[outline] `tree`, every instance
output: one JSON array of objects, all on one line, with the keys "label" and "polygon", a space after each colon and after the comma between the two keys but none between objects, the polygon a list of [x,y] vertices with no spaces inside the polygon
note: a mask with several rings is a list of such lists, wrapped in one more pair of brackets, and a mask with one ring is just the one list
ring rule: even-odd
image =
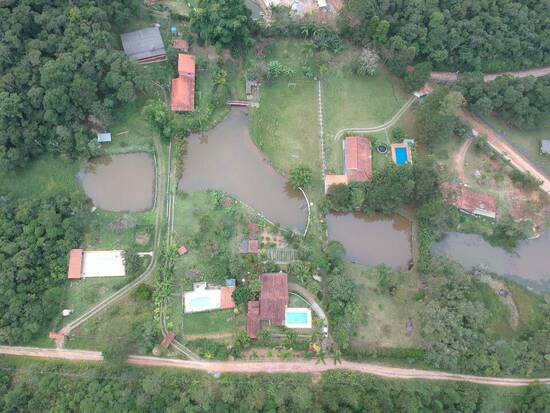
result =
[{"label": "tree", "polygon": [[155,128],[163,139],[168,142],[172,139],[177,132],[177,127],[174,114],[168,106],[164,102],[157,100],[150,103],[143,108],[143,114],[153,128]]},{"label": "tree", "polygon": [[417,115],[416,124],[419,134],[418,139],[425,144],[435,144],[446,141],[451,138],[456,123],[455,116],[457,112],[464,102],[462,95],[457,91],[450,91],[446,86],[438,89],[429,96],[422,105]]},{"label": "tree", "polygon": [[199,0],[197,6],[191,10],[190,16],[191,26],[191,30],[196,33],[202,41],[213,44],[219,44],[224,47],[231,47],[235,49],[244,49],[251,45],[252,41],[252,35],[255,29],[255,24],[251,18],[251,13],[242,0]]},{"label": "tree", "polygon": [[402,205],[411,201],[415,184],[413,172],[411,165],[402,165],[400,166],[392,165],[382,170],[375,173],[371,182],[367,183],[366,190],[365,202],[363,206],[363,211],[367,213],[372,213],[378,211],[384,214],[392,214]]},{"label": "tree", "polygon": [[358,75],[363,76],[374,76],[377,71],[379,58],[374,52],[367,48],[364,48],[361,54],[357,59],[352,62],[351,67],[352,72]]},{"label": "tree", "polygon": [[409,73],[405,77],[405,81],[408,89],[412,91],[422,88],[430,78],[432,70],[432,66],[430,62],[423,62],[414,66],[414,70]]},{"label": "tree", "polygon": [[291,170],[289,180],[291,184],[295,189],[302,188],[302,189],[306,188],[311,184],[313,177],[313,173],[310,167],[303,165],[299,165]]},{"label": "tree", "polygon": [[331,185],[328,189],[326,197],[330,208],[336,211],[340,211],[344,212],[349,210],[351,203],[351,192],[349,187],[345,184],[338,184],[336,185]]}]

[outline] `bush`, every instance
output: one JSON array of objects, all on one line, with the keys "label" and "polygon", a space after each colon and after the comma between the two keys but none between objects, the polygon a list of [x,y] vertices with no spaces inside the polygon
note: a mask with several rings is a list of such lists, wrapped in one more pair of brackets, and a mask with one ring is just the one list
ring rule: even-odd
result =
[{"label": "bush", "polygon": [[227,360],[229,357],[229,351],[225,345],[215,341],[206,339],[198,339],[188,342],[187,344],[190,349],[196,352],[198,352],[201,357],[206,359]]},{"label": "bush", "polygon": [[333,210],[342,212],[349,211],[351,204],[351,191],[347,184],[339,184],[330,186],[326,195],[329,206],[329,208]]},{"label": "bush", "polygon": [[151,300],[153,292],[152,287],[146,284],[140,284],[137,289],[136,289],[134,294],[136,298],[142,301],[147,301]]},{"label": "bush", "polygon": [[510,174],[511,180],[517,185],[521,187],[530,191],[538,190],[542,182],[538,180],[529,173],[523,173],[515,169],[513,169]]},{"label": "bush", "polygon": [[313,173],[310,167],[304,165],[300,165],[291,170],[289,181],[295,189],[301,188],[303,189],[307,187],[311,184],[313,177]]}]

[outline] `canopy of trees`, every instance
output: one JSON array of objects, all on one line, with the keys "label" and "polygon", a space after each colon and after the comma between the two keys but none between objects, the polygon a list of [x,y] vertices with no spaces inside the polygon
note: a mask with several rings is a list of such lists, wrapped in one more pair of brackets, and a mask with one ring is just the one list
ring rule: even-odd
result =
[{"label": "canopy of trees", "polygon": [[339,25],[343,33],[358,43],[373,42],[384,51],[394,69],[402,72],[408,64],[421,61],[430,61],[436,69],[496,71],[542,66],[550,63],[547,24],[550,12],[547,2],[536,0],[508,0],[474,1],[441,0],[437,1],[411,0],[404,1],[398,0],[376,1],[372,0],[347,0],[341,13]]},{"label": "canopy of trees", "polygon": [[63,196],[43,200],[12,202],[6,199],[0,200],[0,343],[10,344],[27,341],[35,334],[42,331],[59,310],[62,297],[62,286],[66,280],[68,251],[79,245],[82,228],[82,220],[79,213],[81,205],[79,201]]},{"label": "canopy of trees", "polygon": [[515,78],[508,76],[502,76],[491,82],[484,83],[482,73],[472,73],[461,76],[458,88],[467,100],[472,110],[482,115],[486,115],[493,111],[500,114],[514,126],[521,128],[531,128],[540,125],[550,106],[550,76],[539,78],[530,77],[524,78]]},{"label": "canopy of trees", "polygon": [[66,154],[88,156],[94,152],[96,145],[92,142],[88,123],[90,115],[101,121],[108,119],[111,109],[118,103],[134,100],[136,90],[136,67],[115,45],[110,22],[121,24],[131,13],[127,5],[136,3],[128,0],[103,1],[91,0],[51,2],[44,0],[5,1],[0,9],[0,103],[0,170],[11,169],[22,165],[35,155],[48,151]]},{"label": "canopy of trees", "polygon": [[426,345],[426,362],[435,367],[446,370],[469,372],[474,374],[489,375],[531,374],[544,368],[550,349],[550,306],[540,301],[540,319],[523,328],[525,332],[517,339],[502,340],[496,335],[491,334],[491,326],[499,316],[507,313],[493,291],[487,285],[477,281],[471,275],[465,274],[457,264],[444,260],[435,260],[429,271],[431,292],[421,316],[421,333]]},{"label": "canopy of trees", "polygon": [[525,413],[544,412],[550,403],[549,393],[544,386],[534,386],[512,392],[465,383],[385,380],[371,376],[342,371],[327,372],[322,375],[320,383],[314,385],[310,376],[297,374],[289,375],[276,374],[250,376],[224,374],[218,381],[206,374],[173,370],[125,368],[103,368],[95,365],[81,366],[76,365],[33,362],[18,368],[11,364],[2,363],[0,371],[0,412],[41,412],[46,411],[69,412],[209,412],[288,412],[396,412],[490,413],[497,411],[508,411]]},{"label": "canopy of trees", "polygon": [[200,39],[211,44],[219,44],[224,47],[230,47],[237,49],[248,46],[252,41],[252,35],[255,25],[251,18],[251,12],[244,4],[243,0],[199,0],[197,7],[192,10],[191,15],[191,29],[198,34]]}]

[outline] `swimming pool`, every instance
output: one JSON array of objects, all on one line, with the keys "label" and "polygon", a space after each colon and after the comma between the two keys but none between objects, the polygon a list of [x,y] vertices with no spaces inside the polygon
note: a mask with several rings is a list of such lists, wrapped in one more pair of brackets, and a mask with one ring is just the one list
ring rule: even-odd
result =
[{"label": "swimming pool", "polygon": [[209,310],[216,307],[212,305],[211,298],[208,296],[204,296],[200,297],[194,297],[190,299],[190,304],[193,312],[203,311],[208,310]]},{"label": "swimming pool", "polygon": [[395,154],[396,163],[397,165],[401,165],[405,164],[409,162],[407,150],[407,148],[403,147],[396,147],[398,148],[394,148]]},{"label": "swimming pool", "polygon": [[311,328],[312,321],[311,320],[311,310],[308,308],[287,308],[286,312],[285,321],[285,325],[289,328]]}]

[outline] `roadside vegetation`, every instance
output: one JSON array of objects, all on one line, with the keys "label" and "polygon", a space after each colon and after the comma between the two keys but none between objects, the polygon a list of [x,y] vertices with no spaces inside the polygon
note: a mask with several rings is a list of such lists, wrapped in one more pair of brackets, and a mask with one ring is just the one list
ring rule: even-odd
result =
[{"label": "roadside vegetation", "polygon": [[550,401],[546,388],[542,386],[512,389],[492,388],[468,384],[449,382],[387,380],[343,371],[334,371],[321,374],[320,382],[314,382],[310,376],[298,374],[243,375],[225,374],[218,380],[205,373],[189,372],[166,369],[149,370],[132,367],[105,367],[22,360],[5,359],[0,362],[0,409],[7,411],[29,410],[94,411],[107,411],[115,408],[126,411],[164,411],[172,409],[200,412],[225,411],[275,411],[298,412],[310,411],[341,412],[381,411],[404,412],[444,411],[466,413],[504,411],[528,413],[543,412]]}]

